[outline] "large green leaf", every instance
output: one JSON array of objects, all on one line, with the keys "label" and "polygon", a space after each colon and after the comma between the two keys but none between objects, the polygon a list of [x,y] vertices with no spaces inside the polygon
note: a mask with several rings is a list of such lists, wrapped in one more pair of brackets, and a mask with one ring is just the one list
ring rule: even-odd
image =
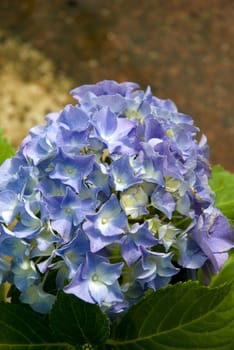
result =
[{"label": "large green leaf", "polygon": [[29,344],[31,345],[24,343],[26,344],[4,344],[0,344],[0,350],[83,350],[82,347],[78,348],[68,344],[63,344],[57,343],[51,344],[47,343],[41,344]]},{"label": "large green leaf", "polygon": [[49,327],[45,317],[33,311],[28,307],[22,304],[18,304],[0,303],[0,350],[12,350],[16,349],[29,350],[37,349],[35,350],[70,350],[75,349],[70,345],[65,343],[57,342],[50,333]]},{"label": "large green leaf", "polygon": [[51,327],[54,332],[56,339],[65,342],[76,345],[77,344],[91,344],[95,345],[104,344],[109,335],[109,321],[105,315],[97,305],[86,303],[73,295],[60,292],[50,314],[50,323]]},{"label": "large green leaf", "polygon": [[2,135],[2,131],[0,128],[0,164],[5,160],[10,157],[13,156],[15,152],[14,152],[13,148],[9,143],[6,138]]},{"label": "large green leaf", "polygon": [[158,290],[144,299],[139,303],[132,307],[115,330],[112,337],[108,342],[110,349],[119,350],[189,350],[193,349],[214,350],[232,350],[234,347],[233,341],[234,329],[234,295],[233,291],[229,285],[211,289],[207,287],[201,286],[194,282],[188,282],[186,283],[181,283]]},{"label": "large green leaf", "polygon": [[218,165],[213,167],[212,172],[212,176],[210,180],[209,179],[209,183],[212,189],[215,193],[215,199],[216,207],[218,207],[223,213],[226,216],[234,223],[234,174],[227,171],[220,166]]}]

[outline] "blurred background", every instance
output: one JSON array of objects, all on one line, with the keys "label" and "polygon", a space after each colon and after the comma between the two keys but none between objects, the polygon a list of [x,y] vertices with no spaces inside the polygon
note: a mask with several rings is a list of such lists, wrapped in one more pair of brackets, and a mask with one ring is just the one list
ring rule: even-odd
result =
[{"label": "blurred background", "polygon": [[69,94],[69,90],[82,84],[93,83],[105,79],[138,82],[143,89],[150,85],[154,94],[161,98],[171,98],[181,112],[191,115],[202,133],[206,134],[210,147],[212,164],[219,164],[234,172],[234,0],[228,0],[90,0],[0,0],[0,126],[13,145],[17,148],[31,127],[44,122],[45,113],[60,110],[67,103],[74,103]]}]

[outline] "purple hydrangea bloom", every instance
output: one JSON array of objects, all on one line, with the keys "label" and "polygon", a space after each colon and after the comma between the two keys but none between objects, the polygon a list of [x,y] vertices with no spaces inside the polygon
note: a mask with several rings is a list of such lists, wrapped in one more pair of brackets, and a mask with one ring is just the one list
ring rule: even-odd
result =
[{"label": "purple hydrangea bloom", "polygon": [[208,265],[210,268],[211,272],[215,274],[219,272],[223,264],[228,258],[228,250],[233,248],[233,231],[226,217],[224,217],[220,211],[211,206],[206,209],[203,212],[199,217],[195,226],[192,231],[192,236],[194,240],[202,251],[208,258]]},{"label": "purple hydrangea bloom", "polygon": [[110,316],[124,312],[141,298],[148,289],[156,290],[179,278],[181,269],[187,269],[191,273],[202,267],[208,280],[210,275],[219,272],[228,255],[228,251],[234,246],[234,233],[227,219],[215,207],[213,194],[207,183],[210,175],[209,154],[205,136],[198,142],[196,138],[198,130],[194,125],[191,117],[179,112],[172,101],[159,99],[153,95],[149,87],[143,92],[136,83],[122,83],[106,80],[96,84],[79,86],[71,92],[78,104],[68,105],[58,113],[51,113],[46,116],[46,124],[32,128],[14,157],[5,161],[0,168],[0,283],[8,281],[19,290],[21,302],[30,304],[33,309],[42,313],[48,313],[56,297],[56,290],[61,289],[91,303],[96,303]]}]

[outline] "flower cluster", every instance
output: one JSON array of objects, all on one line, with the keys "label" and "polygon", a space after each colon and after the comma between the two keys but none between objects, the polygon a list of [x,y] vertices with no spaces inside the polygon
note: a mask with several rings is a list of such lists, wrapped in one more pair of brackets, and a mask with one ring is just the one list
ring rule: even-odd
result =
[{"label": "flower cluster", "polygon": [[195,276],[196,269],[203,268],[207,275],[218,272],[228,255],[228,250],[234,246],[234,233],[227,220],[214,205],[213,195],[208,185],[210,173],[206,140],[204,135],[198,143],[196,137],[198,130],[189,116],[178,112],[172,101],[160,99],[152,95],[150,88],[143,91],[134,83],[119,83],[112,81],[103,81],[93,85],[85,85],[74,89],[71,93],[78,102],[76,106],[68,105],[59,113],[51,113],[46,116],[46,124],[32,128],[15,156],[5,161],[0,169],[0,283],[8,281],[18,289],[21,302],[30,304],[35,311],[48,313],[59,289],[72,294],[90,303],[96,303],[109,314],[122,312],[138,301],[148,289],[155,290],[166,285],[183,270],[189,271],[188,276]]}]

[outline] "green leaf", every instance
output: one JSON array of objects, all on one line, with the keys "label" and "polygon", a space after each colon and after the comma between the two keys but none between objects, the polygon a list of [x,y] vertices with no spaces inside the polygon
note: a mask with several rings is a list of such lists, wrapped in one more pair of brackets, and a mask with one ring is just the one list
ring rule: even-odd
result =
[{"label": "green leaf", "polygon": [[220,209],[226,217],[234,223],[234,174],[227,171],[220,166],[218,165],[213,167],[212,172],[212,176],[210,180],[209,179],[209,183],[212,189],[215,193],[215,201],[216,207]]},{"label": "green leaf", "polygon": [[46,343],[44,344],[19,344],[21,345],[15,344],[10,344],[12,345],[4,344],[0,344],[0,350],[84,350],[81,348],[75,348],[74,346],[67,344],[58,344],[60,343],[50,344]]},{"label": "green leaf", "polygon": [[20,304],[0,303],[0,350],[15,350],[13,349],[31,350],[35,349],[40,350],[71,350],[75,348],[70,345],[56,342],[50,332],[48,324],[45,317],[33,311],[28,307],[26,305]]},{"label": "green leaf", "polygon": [[86,303],[73,295],[60,292],[52,309],[50,316],[50,322],[51,328],[54,332],[56,339],[65,342],[76,345],[77,344],[91,344],[95,345],[104,344],[109,335],[109,321],[105,315],[97,305]]},{"label": "green leaf", "polygon": [[0,128],[0,164],[8,158],[12,157],[15,153],[14,149],[13,148],[9,143],[5,137],[3,136],[2,131]]},{"label": "green leaf", "polygon": [[139,303],[132,307],[116,328],[111,339],[107,342],[112,350],[182,350],[200,349],[207,350],[229,350],[233,349],[234,317],[234,293],[229,284],[218,288],[212,288],[201,286],[194,282],[189,282],[185,283],[180,283],[160,289],[150,295]]}]

